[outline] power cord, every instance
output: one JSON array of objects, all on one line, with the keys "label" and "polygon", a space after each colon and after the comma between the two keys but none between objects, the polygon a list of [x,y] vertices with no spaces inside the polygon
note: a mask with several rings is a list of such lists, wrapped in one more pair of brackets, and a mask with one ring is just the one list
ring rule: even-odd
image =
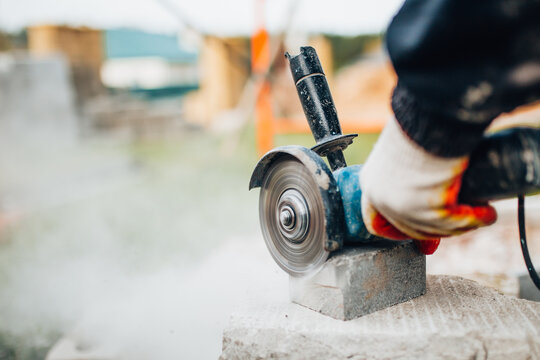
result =
[{"label": "power cord", "polygon": [[527,269],[532,280],[536,286],[540,291],[540,277],[538,273],[534,267],[530,257],[527,245],[525,223],[525,214],[524,199],[524,195],[518,195],[518,223],[520,240],[522,252]]}]

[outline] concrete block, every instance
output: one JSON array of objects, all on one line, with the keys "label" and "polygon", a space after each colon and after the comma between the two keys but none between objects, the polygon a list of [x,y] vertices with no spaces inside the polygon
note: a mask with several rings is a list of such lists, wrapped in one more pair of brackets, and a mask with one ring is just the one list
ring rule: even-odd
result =
[{"label": "concrete block", "polygon": [[222,360],[243,359],[462,359],[540,359],[540,303],[533,302],[504,295],[491,288],[484,287],[475,282],[458,277],[444,276],[428,276],[426,295],[350,321],[336,320],[292,303],[259,304],[243,308],[232,315],[223,336]]},{"label": "concrete block", "polygon": [[291,301],[337,319],[348,320],[362,316],[395,304],[410,300],[425,293],[426,287],[426,267],[425,256],[420,253],[411,241],[399,242],[384,241],[371,246],[349,247],[333,255],[316,275],[310,278],[290,278],[290,291]]}]

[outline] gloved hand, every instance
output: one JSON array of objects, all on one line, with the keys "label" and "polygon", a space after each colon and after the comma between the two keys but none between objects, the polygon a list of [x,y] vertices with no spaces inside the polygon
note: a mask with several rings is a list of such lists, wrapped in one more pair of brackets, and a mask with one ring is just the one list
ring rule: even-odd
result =
[{"label": "gloved hand", "polygon": [[473,206],[465,204],[459,204],[457,200],[461,184],[461,179],[468,163],[468,156],[456,158],[445,158],[432,155],[413,142],[403,131],[394,118],[387,124],[362,170],[360,177],[362,192],[362,216],[367,229],[373,234],[395,240],[413,239],[425,241],[417,243],[423,253],[433,253],[438,245],[439,238],[457,235],[476,228],[492,224],[498,218],[495,209],[489,205],[481,206]]}]

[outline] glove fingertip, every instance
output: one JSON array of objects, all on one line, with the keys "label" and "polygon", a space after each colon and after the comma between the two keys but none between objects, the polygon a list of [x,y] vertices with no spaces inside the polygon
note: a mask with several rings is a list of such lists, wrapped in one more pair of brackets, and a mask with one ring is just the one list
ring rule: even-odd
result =
[{"label": "glove fingertip", "polygon": [[481,226],[485,226],[493,224],[497,219],[497,213],[494,207],[487,205],[477,206],[473,206],[465,204],[460,204],[449,209],[449,215],[453,217],[460,218],[466,218],[470,220],[468,226],[464,226],[460,228],[466,229],[468,228],[473,229]]},{"label": "glove fingertip", "polygon": [[417,247],[419,251],[425,255],[431,255],[436,251],[439,246],[440,242],[440,239],[430,239],[428,240],[414,240],[414,242]]},{"label": "glove fingertip", "polygon": [[495,208],[489,205],[485,206],[475,207],[474,206],[473,211],[476,217],[485,225],[490,225],[496,222],[498,216],[496,211]]}]

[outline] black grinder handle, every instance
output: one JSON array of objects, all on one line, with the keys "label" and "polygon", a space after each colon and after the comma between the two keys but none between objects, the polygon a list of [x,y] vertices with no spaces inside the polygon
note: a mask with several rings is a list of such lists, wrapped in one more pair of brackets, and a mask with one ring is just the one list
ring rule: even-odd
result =
[{"label": "black grinder handle", "polygon": [[488,201],[513,197],[520,195],[527,195],[540,191],[540,128],[523,128],[522,127],[505,130],[485,136],[471,155],[469,165],[463,176],[461,190],[459,196],[459,201],[465,203],[480,203]]},{"label": "black grinder handle", "polygon": [[317,145],[311,149],[321,156],[326,156],[332,171],[348,166],[347,165],[342,151],[351,143],[356,134],[344,135],[343,136],[337,113],[323,69],[316,52],[314,48],[309,46],[300,48],[300,54],[296,56],[292,56],[287,53],[285,55],[288,60],[299,98],[312,133],[316,141]]}]

